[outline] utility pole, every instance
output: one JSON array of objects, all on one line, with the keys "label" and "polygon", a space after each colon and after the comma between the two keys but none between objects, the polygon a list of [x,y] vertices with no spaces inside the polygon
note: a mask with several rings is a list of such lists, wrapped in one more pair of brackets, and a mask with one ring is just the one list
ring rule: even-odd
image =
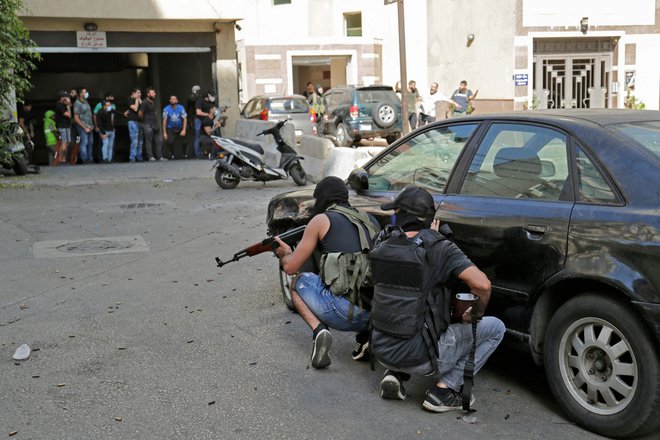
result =
[{"label": "utility pole", "polygon": [[402,127],[402,135],[408,134],[411,130],[408,115],[407,101],[408,89],[406,58],[405,27],[404,8],[404,0],[384,0],[384,4],[387,5],[396,2],[398,10],[398,25],[399,47],[400,69],[401,95],[401,107]]}]

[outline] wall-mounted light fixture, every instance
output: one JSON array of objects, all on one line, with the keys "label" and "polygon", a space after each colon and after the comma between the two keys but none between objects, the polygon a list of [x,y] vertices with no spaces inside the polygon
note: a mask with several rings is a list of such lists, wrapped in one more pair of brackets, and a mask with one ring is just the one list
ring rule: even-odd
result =
[{"label": "wall-mounted light fixture", "polygon": [[237,23],[235,23],[235,29],[239,31],[243,30],[242,29],[242,27]]},{"label": "wall-mounted light fixture", "polygon": [[470,47],[472,44],[475,38],[475,35],[472,33],[471,33],[467,35],[467,47]]},{"label": "wall-mounted light fixture", "polygon": [[92,22],[88,22],[84,24],[84,30],[89,32],[93,32],[97,31],[98,28],[96,23]]},{"label": "wall-mounted light fixture", "polygon": [[588,30],[589,25],[588,22],[588,17],[583,17],[580,21],[580,29],[581,33],[586,35]]}]

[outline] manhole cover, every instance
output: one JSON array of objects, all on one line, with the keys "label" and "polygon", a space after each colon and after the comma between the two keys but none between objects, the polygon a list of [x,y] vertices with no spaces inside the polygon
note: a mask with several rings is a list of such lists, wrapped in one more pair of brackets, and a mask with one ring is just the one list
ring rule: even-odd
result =
[{"label": "manhole cover", "polygon": [[135,203],[129,203],[120,205],[118,206],[122,209],[142,209],[152,207],[156,207],[162,205],[159,203],[137,202]]},{"label": "manhole cover", "polygon": [[36,258],[82,257],[86,257],[92,255],[102,255],[141,252],[149,252],[149,246],[142,236],[121,236],[117,237],[87,238],[71,240],[60,240],[36,242],[33,245],[33,252]]},{"label": "manhole cover", "polygon": [[105,240],[87,240],[83,241],[79,241],[74,243],[69,243],[56,247],[57,250],[61,252],[72,253],[93,253],[104,252],[114,250],[126,250],[131,248],[135,245],[132,243],[123,241]]}]

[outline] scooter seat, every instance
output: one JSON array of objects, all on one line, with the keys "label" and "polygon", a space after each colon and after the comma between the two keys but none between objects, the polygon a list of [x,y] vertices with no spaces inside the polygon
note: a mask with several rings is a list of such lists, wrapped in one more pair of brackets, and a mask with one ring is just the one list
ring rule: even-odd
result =
[{"label": "scooter seat", "polygon": [[262,155],[264,154],[264,151],[261,145],[240,140],[236,139],[231,139],[237,144],[239,144],[248,148]]}]

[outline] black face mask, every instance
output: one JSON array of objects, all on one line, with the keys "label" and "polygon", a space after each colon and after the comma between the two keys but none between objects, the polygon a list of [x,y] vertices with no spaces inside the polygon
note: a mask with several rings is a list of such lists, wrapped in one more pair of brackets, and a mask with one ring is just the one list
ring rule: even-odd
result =
[{"label": "black face mask", "polygon": [[326,177],[319,182],[316,187],[313,195],[315,199],[314,209],[316,214],[325,212],[329,206],[335,203],[341,205],[348,206],[348,191],[344,182],[344,181],[336,177]]},{"label": "black face mask", "polygon": [[421,220],[418,217],[403,211],[399,211],[396,215],[396,225],[401,227],[405,231],[418,231],[429,228],[431,225],[433,219],[431,216],[429,219]]}]

